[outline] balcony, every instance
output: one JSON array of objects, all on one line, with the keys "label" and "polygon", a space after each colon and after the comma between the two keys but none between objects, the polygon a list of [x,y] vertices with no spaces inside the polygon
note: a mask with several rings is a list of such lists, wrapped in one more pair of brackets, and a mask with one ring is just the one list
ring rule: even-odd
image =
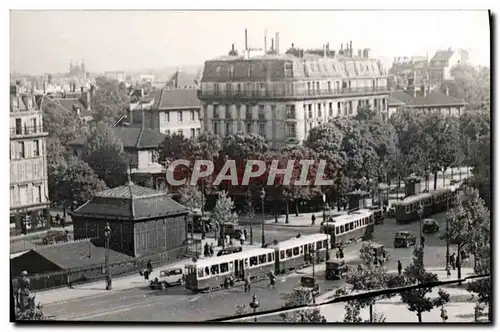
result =
[{"label": "balcony", "polygon": [[18,126],[14,127],[10,127],[10,137],[13,138],[20,138],[39,137],[48,136],[48,132],[44,132],[44,130],[43,126]]},{"label": "balcony", "polygon": [[238,100],[253,99],[259,99],[263,98],[268,99],[301,99],[308,98],[312,99],[329,98],[355,96],[374,95],[376,94],[389,93],[390,91],[388,87],[373,87],[351,88],[345,87],[347,88],[333,89],[307,90],[301,91],[281,91],[259,90],[240,92],[228,91],[198,90],[198,99],[234,99]]}]

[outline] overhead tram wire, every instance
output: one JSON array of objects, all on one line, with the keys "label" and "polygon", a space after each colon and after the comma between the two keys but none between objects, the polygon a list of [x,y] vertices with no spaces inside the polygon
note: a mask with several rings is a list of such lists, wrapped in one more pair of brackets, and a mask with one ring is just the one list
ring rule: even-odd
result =
[{"label": "overhead tram wire", "polygon": [[391,288],[369,291],[352,295],[339,296],[324,302],[316,304],[304,304],[290,307],[273,309],[259,312],[219,318],[208,320],[204,322],[228,322],[261,317],[272,316],[283,313],[292,312],[299,309],[304,309],[315,308],[336,303],[362,299],[369,299],[377,296],[403,292],[415,289],[426,288],[433,288],[439,286],[454,284],[468,280],[473,280],[477,279],[490,278],[490,274],[483,274],[466,277],[461,279],[456,279],[444,281],[439,281],[422,284],[417,284],[409,286]]}]

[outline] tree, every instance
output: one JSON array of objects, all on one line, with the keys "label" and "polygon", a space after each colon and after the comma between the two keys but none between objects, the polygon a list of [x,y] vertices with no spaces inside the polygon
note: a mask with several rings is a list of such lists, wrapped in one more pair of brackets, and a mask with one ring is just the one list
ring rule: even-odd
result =
[{"label": "tree", "polygon": [[60,107],[58,108],[54,102],[48,102],[43,108],[43,118],[44,128],[49,134],[49,138],[59,141],[61,145],[66,146],[68,142],[78,137],[84,136],[87,132],[87,127],[80,118],[70,111]]},{"label": "tree", "polygon": [[202,208],[202,204],[204,200],[201,193],[196,186],[186,185],[182,187],[181,187],[179,191],[180,197],[180,203],[184,205],[190,209],[191,210],[200,209]]},{"label": "tree", "polygon": [[159,147],[159,162],[164,165],[168,166],[172,161],[180,159],[188,159],[191,157],[193,144],[192,145],[192,140],[186,138],[181,134],[174,133],[173,135],[167,135]]},{"label": "tree", "polygon": [[61,168],[66,168],[67,166],[65,156],[67,152],[66,148],[62,145],[60,140],[55,137],[48,137],[46,141],[47,162],[48,184],[49,199],[52,201],[56,201],[55,197],[55,193],[57,189],[57,171]]},{"label": "tree", "polygon": [[466,64],[459,64],[450,69],[450,73],[454,80],[454,84],[445,84],[442,89],[450,88],[449,91],[451,95],[462,100],[465,100],[468,105],[468,108],[473,109],[477,109],[482,107],[486,104],[489,104],[489,101],[491,90],[490,86],[491,78],[490,68],[481,66],[476,67]]},{"label": "tree", "polygon": [[[313,308],[306,309],[301,309],[291,312],[279,314],[285,323],[326,323],[326,318],[320,313],[319,309]],[[301,305],[307,305],[312,304],[312,295],[309,290],[299,289],[294,289],[293,292],[287,295],[283,308],[288,308]]]},{"label": "tree", "polygon": [[56,201],[62,202],[73,209],[79,206],[92,198],[95,194],[97,192],[107,189],[107,188],[104,182],[98,178],[90,166],[85,162],[74,157],[70,157],[66,165],[62,166],[57,170],[55,198]]},{"label": "tree", "polygon": [[220,226],[219,230],[222,230],[222,242],[224,248],[225,238],[224,240],[225,235],[224,232],[225,228],[225,224],[235,224],[238,220],[238,216],[236,212],[233,212],[234,208],[234,204],[231,198],[226,195],[228,194],[224,191],[219,192],[215,207],[213,213],[213,218],[215,222]]},{"label": "tree", "polygon": [[94,115],[94,120],[98,122],[105,122],[112,125],[122,117],[126,115],[126,111],[129,107],[130,99],[128,95],[128,91],[126,87],[115,80],[110,80],[104,77],[96,77],[96,87],[95,91],[91,97],[91,105]]},{"label": "tree", "polygon": [[[431,311],[431,310],[436,307],[442,306],[449,301],[449,294],[444,291],[441,288],[438,293],[438,298],[434,299],[427,295],[427,294],[432,292],[432,287],[424,287],[422,288],[414,289],[405,291],[400,294],[403,303],[407,305],[409,310],[416,313],[419,322],[422,323],[422,313]],[[404,276],[409,284],[422,284],[439,281],[437,275],[426,271],[423,265],[423,249],[420,247],[416,247],[414,251],[413,263],[405,268],[404,272]]]},{"label": "tree", "polygon": [[108,187],[112,188],[120,186],[126,182],[127,176],[127,172],[130,166],[123,149],[123,144],[116,136],[110,126],[103,122],[99,122],[90,130],[90,135],[85,144],[85,155],[84,159],[100,178],[105,182]]},{"label": "tree", "polygon": [[43,306],[39,303],[37,305],[33,305],[23,310],[22,311],[19,307],[15,309],[15,315],[16,321],[27,320],[45,320],[47,319],[43,313],[42,308],[43,310]]}]

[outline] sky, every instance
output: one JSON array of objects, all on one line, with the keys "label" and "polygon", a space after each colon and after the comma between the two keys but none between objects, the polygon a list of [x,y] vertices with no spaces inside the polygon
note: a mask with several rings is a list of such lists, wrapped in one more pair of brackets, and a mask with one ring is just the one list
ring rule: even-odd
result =
[{"label": "sky", "polygon": [[437,49],[464,48],[470,50],[470,60],[473,64],[490,66],[490,34],[488,11],[478,11],[187,11],[183,12],[163,11],[10,11],[10,59],[11,71],[29,74],[41,74],[51,72],[68,72],[69,61],[78,62],[84,60],[88,71],[101,72],[115,70],[133,70],[188,65],[202,65],[205,60],[227,54],[233,42],[238,50],[244,49],[244,28],[248,29],[249,47],[264,48],[264,30],[268,32],[268,46],[276,31],[280,33],[280,48],[282,53],[293,44],[301,48],[320,48],[329,41],[331,49],[339,49],[341,44],[352,41],[354,52],[359,48],[370,48],[372,57],[379,57],[389,66],[395,56],[427,55],[431,57]]}]

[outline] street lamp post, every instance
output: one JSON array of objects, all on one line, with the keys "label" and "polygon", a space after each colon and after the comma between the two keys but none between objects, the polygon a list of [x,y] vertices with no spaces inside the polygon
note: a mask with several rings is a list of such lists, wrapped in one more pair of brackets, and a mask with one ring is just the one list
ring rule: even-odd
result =
[{"label": "street lamp post", "polygon": [[419,219],[420,237],[420,245],[422,252],[422,261],[421,263],[423,267],[423,259],[424,247],[422,231],[422,217],[424,210],[422,204],[419,204],[417,210],[417,214],[419,215]]},{"label": "street lamp post", "polygon": [[105,257],[105,261],[106,281],[106,290],[111,290],[112,288],[111,282],[111,278],[109,266],[109,255],[110,247],[109,249],[110,238],[111,228],[109,222],[107,222],[105,226],[104,232],[105,240],[105,250],[106,248]]},{"label": "street lamp post", "polygon": [[315,279],[315,252],[314,248],[311,248],[310,253],[312,261],[312,269],[313,285],[312,294],[313,304],[316,304],[315,293],[315,288],[316,284]]},{"label": "street lamp post", "polygon": [[262,205],[262,224],[261,235],[262,247],[266,246],[265,245],[265,230],[264,226],[265,222],[264,211],[264,201],[266,194],[265,190],[266,189],[262,188],[260,194],[261,201]]},{"label": "street lamp post", "polygon": [[[446,217],[446,268],[448,271],[450,262],[449,261],[450,251],[449,230],[449,219],[450,218]],[[449,209],[449,197],[447,197],[447,212]]]},{"label": "street lamp post", "polygon": [[[255,315],[257,310],[259,307],[260,306],[258,301],[257,300],[255,293],[254,294],[252,300],[249,305],[253,310],[254,315]],[[254,316],[254,322],[257,322],[257,316]]]},{"label": "street lamp post", "polygon": [[201,215],[202,233],[202,239],[205,239],[206,237],[206,232],[205,228],[206,226],[204,216],[204,178],[202,178],[201,181]]},{"label": "street lamp post", "polygon": [[247,198],[250,210],[249,212],[250,222],[250,244],[253,245],[253,212],[252,195],[249,189],[249,191],[247,193]]}]

